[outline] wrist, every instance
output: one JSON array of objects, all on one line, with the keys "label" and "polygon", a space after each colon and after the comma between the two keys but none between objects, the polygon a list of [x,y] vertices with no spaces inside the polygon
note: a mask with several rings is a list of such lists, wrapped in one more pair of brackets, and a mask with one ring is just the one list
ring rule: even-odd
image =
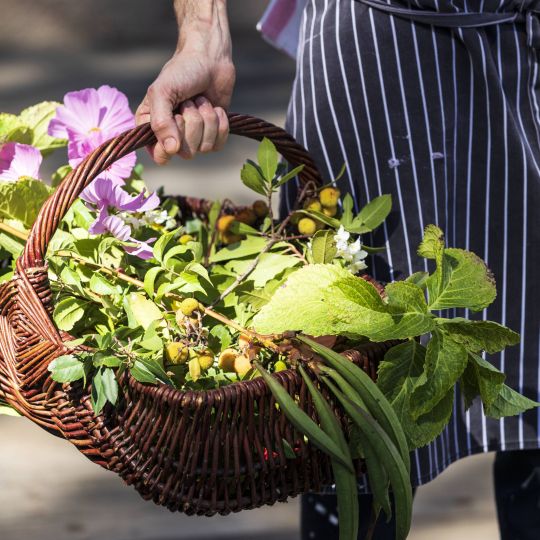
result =
[{"label": "wrist", "polygon": [[203,41],[214,34],[229,35],[229,30],[226,4],[226,0],[176,0],[175,5],[179,29],[177,49],[183,48],[186,43]]}]

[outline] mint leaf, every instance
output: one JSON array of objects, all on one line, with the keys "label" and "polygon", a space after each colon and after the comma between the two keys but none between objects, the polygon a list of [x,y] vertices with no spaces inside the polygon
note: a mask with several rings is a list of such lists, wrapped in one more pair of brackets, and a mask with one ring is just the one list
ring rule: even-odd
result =
[{"label": "mint leaf", "polygon": [[51,373],[51,377],[54,381],[62,383],[67,383],[82,379],[85,377],[85,372],[84,363],[72,355],[64,355],[58,357],[49,364],[48,369]]},{"label": "mint leaf", "polygon": [[475,352],[485,351],[490,354],[498,352],[504,349],[508,346],[516,345],[520,340],[519,334],[504,326],[494,322],[488,321],[474,321],[461,318],[456,318],[452,319],[436,319],[436,323],[440,330],[448,335],[456,342],[461,344],[470,351]]},{"label": "mint leaf", "polygon": [[465,308],[475,311],[479,311],[490,305],[496,297],[496,289],[493,277],[483,261],[474,253],[454,248],[446,248],[443,253],[441,262],[436,272],[427,279],[427,286],[429,297],[429,309],[434,310],[439,310],[451,308]]},{"label": "mint leaf", "polygon": [[324,264],[331,263],[336,256],[337,250],[334,238],[334,231],[328,230],[323,230],[316,232],[311,241],[311,250],[312,262],[316,264],[319,263]]},{"label": "mint leaf", "polygon": [[436,406],[453,387],[462,374],[466,367],[468,358],[467,351],[460,345],[441,332],[435,331],[427,346],[426,351],[425,363],[422,374],[419,378],[411,396],[411,408],[413,417],[417,418],[421,415],[429,412]]},{"label": "mint leaf", "polygon": [[504,383],[497,397],[490,406],[484,407],[485,414],[490,417],[497,419],[507,416],[517,415],[525,411],[539,406],[540,404],[535,401],[531,400],[515,391]]},{"label": "mint leaf", "polygon": [[465,410],[469,409],[474,399],[479,395],[485,407],[491,406],[501,392],[505,378],[505,374],[498,370],[491,364],[478,355],[470,353],[468,356],[468,361],[467,366],[461,378],[461,387],[465,405]]},{"label": "mint leaf", "polygon": [[416,341],[410,340],[389,349],[379,366],[377,384],[394,408],[407,437],[411,450],[425,445],[432,441],[442,430],[449,420],[453,405],[453,390],[449,391],[429,413],[422,415],[415,419],[411,413],[411,395],[423,371],[426,349]]},{"label": "mint leaf", "polygon": [[15,182],[0,181],[0,218],[9,219],[14,219],[20,221],[26,228],[30,228],[34,222],[41,207],[52,191],[48,186],[41,181],[29,177],[25,177]]},{"label": "mint leaf", "polygon": [[75,324],[84,317],[86,302],[73,298],[65,298],[56,305],[53,312],[53,319],[59,330],[68,331],[72,330]]},{"label": "mint leaf", "polygon": [[273,179],[276,173],[278,164],[279,155],[274,144],[268,138],[264,137],[258,147],[257,156],[258,162],[262,173],[267,182],[270,183]]}]

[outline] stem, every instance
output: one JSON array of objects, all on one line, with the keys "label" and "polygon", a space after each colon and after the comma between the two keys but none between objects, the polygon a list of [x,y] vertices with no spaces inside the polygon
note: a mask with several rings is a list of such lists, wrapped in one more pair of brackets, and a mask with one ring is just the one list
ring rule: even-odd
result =
[{"label": "stem", "polygon": [[0,222],[0,230],[2,230],[13,236],[25,241],[28,239],[29,233],[24,231],[21,231],[3,222]]}]

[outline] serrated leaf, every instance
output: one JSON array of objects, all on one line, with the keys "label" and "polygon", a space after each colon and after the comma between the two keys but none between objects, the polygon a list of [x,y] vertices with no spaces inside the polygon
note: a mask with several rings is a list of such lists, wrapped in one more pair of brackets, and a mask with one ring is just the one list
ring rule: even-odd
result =
[{"label": "serrated leaf", "polygon": [[441,271],[430,276],[427,280],[427,287],[429,299],[429,306],[431,310],[440,310],[452,308],[465,308],[475,311],[479,311],[490,305],[496,297],[496,289],[493,277],[483,261],[474,253],[454,248],[445,248],[442,257],[439,267]]},{"label": "serrated leaf", "polygon": [[250,189],[261,195],[266,196],[267,194],[267,189],[265,181],[261,174],[256,166],[251,163],[247,162],[243,166],[240,174],[242,182]]},{"label": "serrated leaf", "polygon": [[484,406],[491,406],[501,391],[505,378],[505,374],[500,371],[481,357],[475,354],[469,354],[467,366],[461,378],[461,388],[465,404],[465,410],[469,409],[474,399],[480,395]]},{"label": "serrated leaf", "polygon": [[427,346],[423,371],[418,380],[411,396],[411,413],[414,419],[431,411],[454,386],[461,376],[467,365],[468,355],[465,349],[441,332],[435,331]]},{"label": "serrated leaf", "polygon": [[411,415],[410,399],[413,389],[422,373],[426,351],[424,347],[414,340],[410,340],[389,349],[379,366],[377,384],[394,408],[406,435],[411,450],[425,445],[432,441],[442,430],[449,420],[452,411],[454,395],[453,390],[449,391],[430,412],[415,419]]},{"label": "serrated leaf", "polygon": [[363,234],[373,230],[382,224],[390,212],[392,207],[392,199],[390,194],[384,194],[373,199],[361,209],[357,216],[354,218],[346,229],[357,234]]},{"label": "serrated leaf", "polygon": [[313,263],[317,264],[318,263],[324,264],[331,263],[336,256],[337,250],[335,240],[334,241],[335,232],[328,230],[320,230],[313,236],[311,244],[311,251]]},{"label": "serrated leaf", "polygon": [[6,219],[14,219],[19,221],[28,229],[34,222],[41,207],[52,191],[48,186],[41,181],[28,177],[24,177],[15,182],[0,181],[0,217]]},{"label": "serrated leaf", "polygon": [[497,397],[490,406],[484,407],[484,411],[487,416],[497,419],[508,416],[518,415],[527,410],[538,407],[540,404],[518,393],[508,386],[503,384]]},{"label": "serrated leaf", "polygon": [[61,330],[68,331],[72,330],[75,324],[84,317],[86,302],[73,298],[65,298],[56,305],[53,312],[53,319],[57,327]]},{"label": "serrated leaf", "polygon": [[444,233],[438,226],[431,224],[426,226],[424,230],[423,239],[420,244],[417,251],[417,254],[425,258],[437,260],[441,255],[445,245],[444,242]]},{"label": "serrated leaf", "polygon": [[412,283],[423,289],[427,288],[426,287],[427,278],[429,277],[429,272],[420,271],[412,274],[404,280],[407,282]]},{"label": "serrated leaf", "polygon": [[504,326],[495,322],[489,321],[483,321],[469,320],[462,318],[454,318],[452,319],[436,319],[439,329],[455,341],[461,344],[468,350],[472,352],[486,351],[487,353],[491,354],[501,351],[507,347],[518,344],[520,340],[519,334]]},{"label": "serrated leaf", "polygon": [[58,357],[49,364],[48,369],[51,373],[51,377],[54,381],[62,383],[69,383],[84,378],[85,374],[84,363],[72,355],[63,355]]},{"label": "serrated leaf", "polygon": [[272,181],[276,173],[278,164],[279,156],[275,146],[270,139],[264,137],[258,147],[257,156],[259,166],[264,177],[269,184]]}]

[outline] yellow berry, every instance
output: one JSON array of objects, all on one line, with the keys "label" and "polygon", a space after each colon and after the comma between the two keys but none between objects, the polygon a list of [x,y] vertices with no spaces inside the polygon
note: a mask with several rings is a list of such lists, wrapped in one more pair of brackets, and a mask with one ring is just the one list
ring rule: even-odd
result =
[{"label": "yellow berry", "polygon": [[246,355],[242,354],[237,356],[234,362],[234,370],[241,378],[252,369],[252,365],[250,359]]},{"label": "yellow berry", "polygon": [[262,218],[268,215],[268,211],[269,211],[267,203],[263,200],[256,200],[253,204],[252,208],[255,214],[258,218]]},{"label": "yellow berry", "polygon": [[306,217],[303,218],[298,221],[298,230],[302,235],[306,235],[310,236],[314,234],[317,229],[317,224],[313,219]]},{"label": "yellow berry", "polygon": [[185,363],[187,361],[189,354],[189,350],[188,346],[183,343],[179,342],[172,342],[167,344],[165,348],[165,355],[168,363],[177,365]]},{"label": "yellow berry", "polygon": [[283,361],[281,360],[279,360],[275,362],[274,367],[274,372],[277,372],[287,370],[288,368],[287,364]]},{"label": "yellow berry", "polygon": [[193,313],[195,311],[199,308],[199,303],[196,299],[192,298],[186,298],[181,301],[178,310],[185,316],[190,317]]},{"label": "yellow berry", "polygon": [[331,187],[327,187],[320,191],[319,195],[319,199],[323,207],[332,207],[337,205],[340,196],[340,192],[337,188]]},{"label": "yellow berry", "polygon": [[337,212],[337,204],[336,206],[326,207],[323,208],[322,212],[327,216],[332,217],[336,216]]},{"label": "yellow berry", "polygon": [[244,208],[235,215],[235,219],[240,222],[251,226],[255,224],[257,217],[254,211],[250,208]]},{"label": "yellow berry", "polygon": [[245,349],[249,347],[252,341],[252,339],[249,335],[245,334],[240,334],[239,338],[238,339],[238,344],[241,349]]},{"label": "yellow berry", "polygon": [[227,232],[232,224],[235,220],[235,217],[231,215],[222,215],[217,221],[217,230],[222,233],[223,233]]},{"label": "yellow berry", "polygon": [[187,244],[189,242],[194,241],[194,237],[189,234],[183,234],[179,239],[179,243],[183,245]]},{"label": "yellow berry", "polygon": [[311,199],[306,202],[304,206],[304,209],[314,211],[320,212],[322,210],[322,206],[319,200],[315,199]]},{"label": "yellow berry", "polygon": [[201,369],[204,370],[208,370],[213,365],[214,361],[214,356],[209,352],[202,352],[198,357],[198,361]]},{"label": "yellow berry", "polygon": [[193,358],[188,362],[189,373],[193,381],[197,381],[201,374],[201,369],[198,358]]},{"label": "yellow berry", "polygon": [[229,348],[222,351],[219,357],[218,362],[218,367],[226,372],[235,372],[234,366],[234,362],[238,355],[237,351],[231,348]]}]

